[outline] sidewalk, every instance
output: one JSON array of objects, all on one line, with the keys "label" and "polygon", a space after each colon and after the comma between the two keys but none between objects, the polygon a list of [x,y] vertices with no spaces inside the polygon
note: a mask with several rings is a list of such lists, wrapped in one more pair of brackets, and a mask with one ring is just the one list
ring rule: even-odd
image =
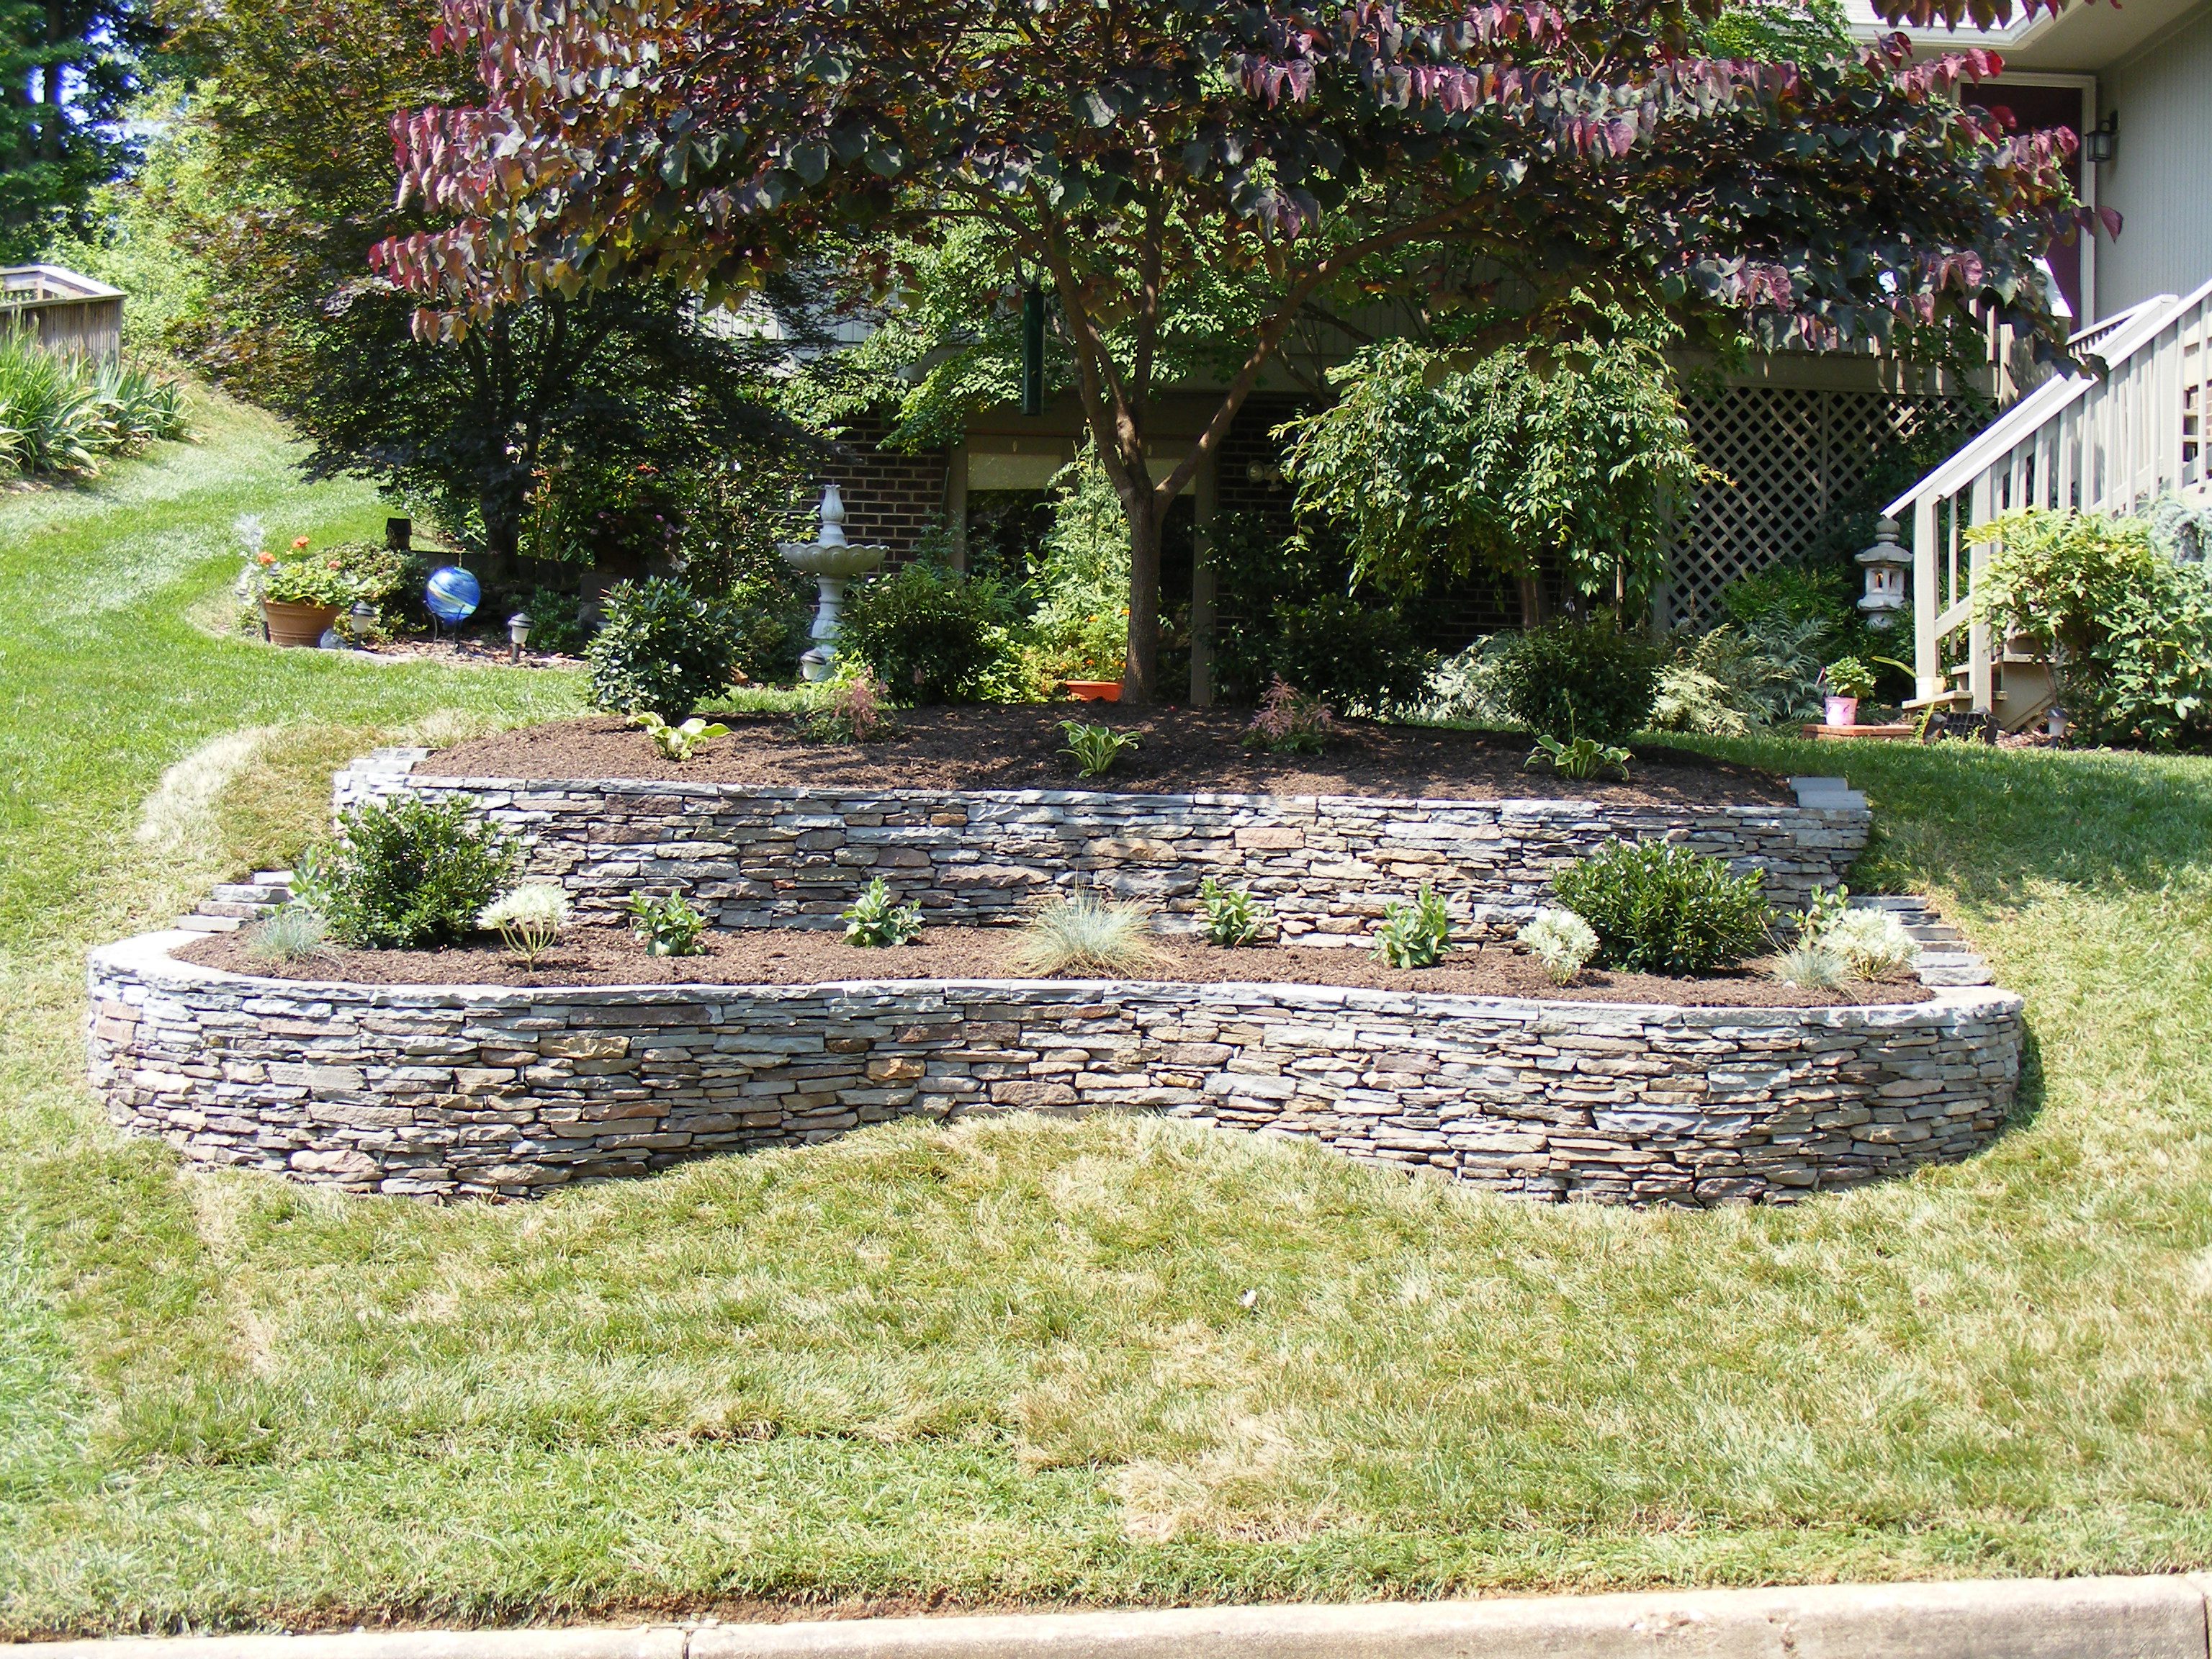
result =
[{"label": "sidewalk", "polygon": [[94,1640],[33,1645],[23,1659],[2211,1659],[2207,1601],[2212,1575],[1830,1586],[1437,1602],[1284,1606],[801,1622]]}]

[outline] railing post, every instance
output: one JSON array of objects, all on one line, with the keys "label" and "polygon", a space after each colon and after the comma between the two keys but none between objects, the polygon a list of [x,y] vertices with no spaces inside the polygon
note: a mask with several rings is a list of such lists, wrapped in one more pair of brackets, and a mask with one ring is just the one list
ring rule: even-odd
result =
[{"label": "railing post", "polygon": [[1944,691],[1936,633],[1938,568],[1936,500],[1932,494],[1922,494],[1914,502],[1914,569],[1915,671],[1917,698],[1923,700],[1936,698]]},{"label": "railing post", "polygon": [[[1968,624],[1969,681],[1972,710],[1979,714],[1993,710],[1994,682],[1989,626],[1977,616]],[[1966,534],[1987,522],[1991,516],[1992,482],[1987,470],[1976,481],[1972,492],[1972,516]],[[1988,544],[1979,540],[1970,540],[1967,596],[1971,597],[1978,591],[1989,556]]]}]

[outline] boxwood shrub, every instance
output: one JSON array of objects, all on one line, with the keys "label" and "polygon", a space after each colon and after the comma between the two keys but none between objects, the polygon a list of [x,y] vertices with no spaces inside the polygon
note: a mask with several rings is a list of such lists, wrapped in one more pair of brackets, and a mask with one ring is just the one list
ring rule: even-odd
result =
[{"label": "boxwood shrub", "polygon": [[301,900],[325,922],[331,936],[343,944],[369,949],[413,949],[460,941],[475,929],[480,912],[515,882],[520,854],[513,839],[474,813],[475,801],[458,795],[435,803],[406,794],[387,803],[371,803],[350,808],[341,817],[339,842],[304,859],[297,874]]},{"label": "boxwood shrub", "polygon": [[1737,876],[1719,859],[1668,843],[1614,842],[1553,879],[1559,902],[1587,921],[1598,938],[1600,965],[1626,971],[1691,977],[1735,966],[1767,947],[1771,915],[1756,872]]},{"label": "boxwood shrub", "polygon": [[726,605],[697,596],[683,582],[656,578],[641,584],[619,583],[605,595],[603,625],[586,650],[592,700],[596,707],[627,712],[652,712],[675,724],[689,717],[701,702],[728,691],[737,647],[736,625]]}]

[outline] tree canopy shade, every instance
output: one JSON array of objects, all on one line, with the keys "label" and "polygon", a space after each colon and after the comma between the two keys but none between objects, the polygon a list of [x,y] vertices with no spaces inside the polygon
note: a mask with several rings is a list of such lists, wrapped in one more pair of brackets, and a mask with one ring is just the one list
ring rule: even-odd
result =
[{"label": "tree canopy shade", "polygon": [[[659,0],[649,6],[588,0],[447,0],[447,34],[477,49],[486,99],[479,107],[427,107],[396,123],[404,192],[446,222],[381,246],[380,267],[425,300],[422,326],[453,334],[527,292],[594,288],[640,267],[726,298],[829,234],[869,228],[914,237],[980,226],[1006,266],[1048,279],[1085,417],[1131,526],[1128,701],[1156,696],[1160,527],[1175,495],[1220,441],[1309,305],[1403,294],[1469,310],[1493,340],[1576,334],[1612,307],[1724,316],[1764,338],[1852,339],[1977,302],[2030,333],[2057,335],[2033,261],[2075,212],[2063,168],[2071,135],[2013,132],[1952,94],[1998,64],[1979,50],[1911,66],[1901,36],[1851,55],[1796,64],[1701,57],[1698,30],[1717,0],[1492,0],[1461,9],[1245,0]],[[1237,283],[1252,320],[1196,446],[1157,477],[1146,443],[1161,384],[1160,341],[1186,287]],[[1887,0],[1925,21],[1967,0]]]}]

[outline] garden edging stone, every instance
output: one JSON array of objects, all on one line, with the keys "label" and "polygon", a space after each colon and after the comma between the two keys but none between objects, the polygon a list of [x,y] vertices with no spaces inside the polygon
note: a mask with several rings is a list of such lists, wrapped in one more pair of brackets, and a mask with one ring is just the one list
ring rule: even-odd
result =
[{"label": "garden edging stone", "polygon": [[1155,906],[1166,927],[1195,927],[1204,877],[1244,887],[1272,909],[1285,943],[1352,947],[1369,945],[1385,904],[1433,884],[1464,930],[1511,933],[1546,901],[1552,875],[1614,839],[1672,841],[1760,874],[1768,898],[1784,909],[1802,908],[1814,889],[1837,886],[1866,844],[1872,820],[1864,797],[1836,778],[1794,778],[1799,804],[1659,806],[1593,799],[1506,799],[1142,793],[1072,790],[902,790],[588,779],[532,780],[417,774],[424,748],[378,750],[335,775],[333,810],[409,793],[432,799],[464,795],[523,842],[527,875],[562,884],[584,921],[617,921],[634,890],[682,891],[720,927],[838,927],[838,915],[876,876],[937,924],[1019,921],[1047,895],[1088,884]]},{"label": "garden edging stone", "polygon": [[604,1627],[105,1639],[44,1644],[43,1659],[2208,1659],[2206,1580],[2193,1575],[1804,1586],[1440,1601],[1152,1609],[1078,1613]]}]

